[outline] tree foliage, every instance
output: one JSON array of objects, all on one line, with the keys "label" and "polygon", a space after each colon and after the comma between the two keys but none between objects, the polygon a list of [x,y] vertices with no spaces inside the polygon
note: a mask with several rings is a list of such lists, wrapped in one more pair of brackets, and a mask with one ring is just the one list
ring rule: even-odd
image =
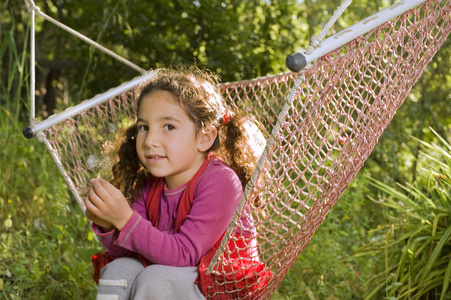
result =
[{"label": "tree foliage", "polygon": [[[300,27],[301,21],[297,16],[301,8],[292,1],[279,1],[269,2],[257,0],[243,2],[235,0],[219,1],[93,1],[80,2],[76,1],[47,1],[34,2],[47,14],[146,69],[182,64],[196,63],[217,72],[224,81],[230,81],[253,78],[271,73],[285,71],[284,62],[286,55],[292,53],[298,40],[305,40],[305,33],[294,29]],[[38,87],[42,104],[49,113],[53,112],[57,98],[62,99],[65,91],[69,98],[66,102],[77,102],[128,80],[137,75],[136,71],[130,69],[51,24],[37,17],[36,51],[38,67]],[[24,10],[24,6],[17,3],[8,3],[9,17],[23,24],[27,24],[29,20]],[[16,28],[16,32],[24,29]],[[52,93],[51,97],[45,97]]]}]

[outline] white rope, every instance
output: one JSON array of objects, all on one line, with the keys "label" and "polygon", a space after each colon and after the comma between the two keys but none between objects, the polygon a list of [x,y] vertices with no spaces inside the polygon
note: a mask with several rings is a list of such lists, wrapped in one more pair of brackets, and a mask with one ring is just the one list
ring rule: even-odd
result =
[{"label": "white rope", "polygon": [[[224,250],[230,238],[231,233],[236,227],[242,211],[249,195],[253,189],[260,173],[262,167],[266,160],[270,148],[272,148],[274,141],[279,133],[280,128],[283,123],[294,100],[301,84],[303,82],[305,71],[312,65],[308,65],[300,71],[298,76],[295,81],[278,116],[277,122],[272,130],[271,135],[267,140],[265,149],[258,162],[257,166],[245,188],[245,190],[235,213],[228,227],[219,247],[211,261],[206,273],[210,274],[214,266],[218,261],[219,257]],[[315,49],[320,46],[321,42],[327,33],[339,17],[345,10],[352,0],[345,0],[334,13],[322,30],[318,36],[312,38],[311,46],[306,50],[306,54],[310,54]]]},{"label": "white rope", "polygon": [[84,202],[76,188],[73,182],[65,170],[62,164],[60,159],[55,150],[42,131],[39,131],[36,135],[38,141],[44,143],[48,149],[52,157],[64,179],[67,185],[74,196],[78,204],[82,210],[84,213],[86,209]]},{"label": "white rope", "polygon": [[278,116],[277,121],[271,133],[271,136],[267,139],[265,148],[251,177],[245,188],[245,190],[235,213],[228,227],[219,247],[211,261],[206,273],[210,274],[219,257],[223,252],[230,238],[231,233],[236,227],[242,211],[247,201],[249,195],[253,189],[260,173],[263,165],[266,162],[269,151],[272,147],[276,138],[279,133],[281,125],[284,122],[290,108],[299,90],[300,85],[304,80],[304,75],[307,69],[311,67],[311,65],[309,65],[300,72],[294,83]]},{"label": "white rope", "polygon": [[35,11],[31,8],[30,3],[26,2],[26,6],[30,13],[30,106],[29,110],[30,112],[29,117],[30,123],[32,126],[35,122]]},{"label": "white rope", "polygon": [[336,10],[333,15],[326,24],[321,31],[317,36],[312,37],[310,46],[305,52],[308,56],[315,49],[320,46],[322,41],[333,25],[343,13],[352,1],[353,0],[346,0],[342,2],[342,3]]},{"label": "white rope", "polygon": [[71,28],[43,13],[38,6],[35,5],[32,0],[25,0],[28,1],[29,10],[32,11],[41,16],[48,21],[54,24],[62,29],[79,38],[85,42],[95,47],[106,54],[123,63],[133,69],[134,69],[142,74],[146,74],[146,70],[140,67],[115,53],[96,42],[92,40]]}]

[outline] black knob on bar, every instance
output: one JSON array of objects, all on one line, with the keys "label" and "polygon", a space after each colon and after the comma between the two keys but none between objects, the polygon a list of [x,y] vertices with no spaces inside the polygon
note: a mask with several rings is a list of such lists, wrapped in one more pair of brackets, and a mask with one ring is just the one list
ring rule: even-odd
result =
[{"label": "black knob on bar", "polygon": [[33,130],[29,127],[25,127],[23,130],[23,135],[28,139],[30,139],[34,137],[34,133]]},{"label": "black knob on bar", "polygon": [[299,52],[288,56],[287,56],[286,60],[286,64],[289,69],[294,72],[298,72],[302,70],[307,64],[306,57],[305,59],[305,55]]}]

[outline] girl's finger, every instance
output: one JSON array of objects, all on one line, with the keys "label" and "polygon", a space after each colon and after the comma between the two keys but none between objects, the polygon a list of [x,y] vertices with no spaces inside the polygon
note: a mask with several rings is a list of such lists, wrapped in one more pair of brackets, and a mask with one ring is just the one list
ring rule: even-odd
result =
[{"label": "girl's finger", "polygon": [[96,181],[98,182],[109,196],[112,196],[115,192],[119,191],[118,189],[109,182],[101,178],[98,178]]},{"label": "girl's finger", "polygon": [[92,179],[91,182],[91,188],[97,196],[98,198],[102,200],[107,199],[111,196],[105,188],[104,186],[103,179],[97,178],[99,179]]},{"label": "girl's finger", "polygon": [[83,188],[81,191],[82,195],[86,197],[90,189],[91,188]]},{"label": "girl's finger", "polygon": [[92,220],[92,219],[95,215],[88,207],[85,211],[85,216],[88,218],[86,219]]},{"label": "girl's finger", "polygon": [[88,211],[92,213],[94,213],[92,212],[98,208],[90,201],[88,197],[86,197],[84,202],[85,202],[86,209],[85,212],[86,215]]},{"label": "girl's finger", "polygon": [[88,204],[90,206],[90,210],[93,212],[98,211],[101,206],[103,205],[103,201],[97,195],[93,190],[90,190],[88,194],[85,199],[86,199],[85,202],[88,208]]}]

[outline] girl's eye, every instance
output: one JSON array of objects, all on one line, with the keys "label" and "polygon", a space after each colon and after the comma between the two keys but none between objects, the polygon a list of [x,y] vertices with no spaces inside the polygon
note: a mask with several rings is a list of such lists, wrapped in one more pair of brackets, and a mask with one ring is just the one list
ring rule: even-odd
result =
[{"label": "girl's eye", "polygon": [[138,132],[143,132],[148,130],[148,127],[145,125],[138,125]]},{"label": "girl's eye", "polygon": [[164,129],[169,131],[175,129],[175,127],[174,126],[170,124],[166,124],[165,126],[164,124]]}]

